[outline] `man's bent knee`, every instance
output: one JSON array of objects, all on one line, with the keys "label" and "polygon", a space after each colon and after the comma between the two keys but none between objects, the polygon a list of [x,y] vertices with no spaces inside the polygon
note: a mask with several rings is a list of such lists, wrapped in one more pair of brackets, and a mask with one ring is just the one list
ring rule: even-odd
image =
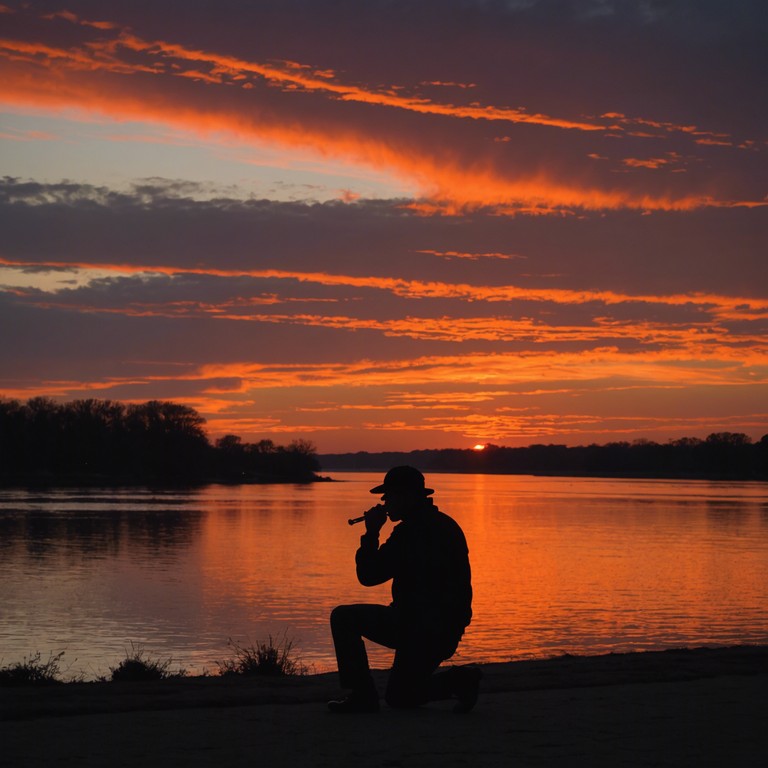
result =
[{"label": "man's bent knee", "polygon": [[342,624],[349,616],[349,608],[352,606],[346,605],[339,605],[332,610],[330,616],[330,622],[332,626]]},{"label": "man's bent knee", "polygon": [[353,629],[356,631],[360,629],[361,617],[360,606],[356,604],[346,604],[337,606],[331,611],[330,618],[330,623],[332,631],[343,631],[347,632]]},{"label": "man's bent knee", "polygon": [[341,604],[332,609],[330,616],[332,621],[337,620],[342,620],[357,613],[360,606],[357,604]]}]

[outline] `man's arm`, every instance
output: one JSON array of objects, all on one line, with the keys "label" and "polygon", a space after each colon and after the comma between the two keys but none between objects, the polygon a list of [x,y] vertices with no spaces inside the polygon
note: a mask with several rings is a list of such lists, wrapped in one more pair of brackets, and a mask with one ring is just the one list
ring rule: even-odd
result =
[{"label": "man's arm", "polygon": [[366,533],[361,536],[360,546],[355,555],[357,577],[362,586],[374,586],[385,582],[394,577],[391,562],[391,546],[389,540],[379,547],[379,539],[380,531],[387,519],[386,511],[380,504],[368,510],[365,514]]}]

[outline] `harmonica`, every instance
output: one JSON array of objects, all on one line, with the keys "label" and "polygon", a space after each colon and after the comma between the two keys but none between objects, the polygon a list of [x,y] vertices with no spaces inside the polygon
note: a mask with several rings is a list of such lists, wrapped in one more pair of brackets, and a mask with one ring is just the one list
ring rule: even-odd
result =
[{"label": "harmonica", "polygon": [[[351,526],[359,523],[365,521],[365,515],[362,516],[348,519],[348,524]],[[385,505],[378,505],[378,509],[382,509],[382,508],[386,509]]]}]

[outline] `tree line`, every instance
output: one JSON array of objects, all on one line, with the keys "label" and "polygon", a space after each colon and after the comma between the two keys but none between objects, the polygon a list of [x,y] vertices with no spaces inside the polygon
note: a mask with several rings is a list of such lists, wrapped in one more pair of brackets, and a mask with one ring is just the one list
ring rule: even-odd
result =
[{"label": "tree line", "polygon": [[438,449],[407,452],[324,454],[319,457],[323,470],[370,470],[381,471],[399,464],[413,464],[423,471],[518,474],[717,479],[768,480],[768,434],[755,443],[746,433],[718,432],[703,439],[687,437],[662,443],[645,440],[570,447],[556,444],[536,444],[525,447],[509,447],[487,444],[483,450],[463,449]]},{"label": "tree line", "polygon": [[173,402],[154,400],[138,404],[107,400],[87,399],[61,403],[45,397],[35,397],[24,402],[0,398],[0,483],[5,485],[69,482],[147,483],[154,484],[217,482],[308,482],[318,479],[319,464],[314,444],[298,439],[285,446],[276,445],[270,439],[248,444],[236,435],[227,435],[211,443],[205,431],[205,419],[193,408]]}]

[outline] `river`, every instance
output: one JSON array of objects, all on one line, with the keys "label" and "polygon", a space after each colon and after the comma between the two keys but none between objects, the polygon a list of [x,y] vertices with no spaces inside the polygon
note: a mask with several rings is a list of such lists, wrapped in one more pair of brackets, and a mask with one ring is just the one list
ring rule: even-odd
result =
[{"label": "river", "polygon": [[[346,602],[389,602],[388,586],[364,588],[355,581],[354,554],[362,529],[346,523],[376,501],[367,491],[381,480],[380,473],[330,473],[337,482],[303,485],[212,486],[181,492],[123,489],[0,490],[0,667],[40,653],[44,659],[63,650],[62,670],[91,679],[105,674],[135,648],[194,673],[217,672],[217,661],[234,657],[228,641],[248,645],[272,638],[292,640],[296,653],[317,672],[335,668],[327,619],[332,606]],[[427,479],[439,507],[460,522],[468,541],[473,572],[474,618],[454,660],[458,663],[739,643],[768,643],[768,487],[765,483],[571,478],[432,473]],[[372,664],[387,667],[392,652],[372,649]]]}]

